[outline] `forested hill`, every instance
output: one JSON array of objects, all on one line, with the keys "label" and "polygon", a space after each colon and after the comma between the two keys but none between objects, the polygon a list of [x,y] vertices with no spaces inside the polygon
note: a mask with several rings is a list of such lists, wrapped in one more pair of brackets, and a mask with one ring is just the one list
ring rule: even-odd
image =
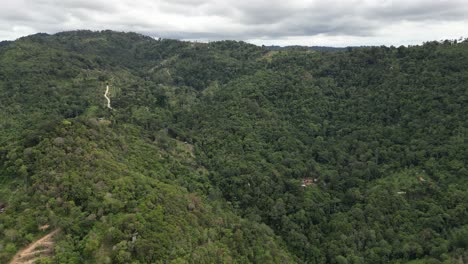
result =
[{"label": "forested hill", "polygon": [[[133,33],[74,31],[52,35],[38,34],[0,44],[0,263],[7,263],[17,251],[53,230],[60,230],[54,238],[53,254],[36,259],[41,263],[437,263],[468,263],[468,41],[429,42],[415,47],[372,47],[329,52],[297,49],[271,50],[242,42],[228,41],[197,43],[152,38]],[[106,108],[105,85],[110,85],[110,98],[113,110]]]},{"label": "forested hill", "polygon": [[290,46],[277,46],[274,45],[270,46],[265,46],[263,47],[269,50],[276,51],[299,50],[303,50],[304,51],[308,50],[315,51],[330,52],[343,51],[349,48],[344,47],[337,47],[317,46],[302,46],[298,45]]}]

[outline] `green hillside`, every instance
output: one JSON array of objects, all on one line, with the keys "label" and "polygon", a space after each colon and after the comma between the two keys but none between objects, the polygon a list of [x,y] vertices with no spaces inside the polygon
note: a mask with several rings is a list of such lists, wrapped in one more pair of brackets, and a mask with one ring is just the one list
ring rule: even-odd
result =
[{"label": "green hillside", "polygon": [[[38,34],[0,44],[0,209],[0,263],[8,262],[17,251],[48,232],[38,230],[39,226],[50,225],[49,230],[58,229],[53,255],[39,259],[43,263],[408,263],[468,263],[468,42],[429,42],[421,46],[352,48],[332,53],[303,49],[270,50],[242,42],[224,41],[204,44],[152,38],[133,33],[74,31],[52,35]],[[105,85],[109,85],[113,110],[106,108]]]}]

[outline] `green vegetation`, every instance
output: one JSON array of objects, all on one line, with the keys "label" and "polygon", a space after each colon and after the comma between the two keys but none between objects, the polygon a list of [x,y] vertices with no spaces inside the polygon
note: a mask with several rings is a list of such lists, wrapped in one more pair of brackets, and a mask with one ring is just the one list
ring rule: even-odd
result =
[{"label": "green vegetation", "polygon": [[[323,52],[297,48],[274,51],[241,42],[226,41],[203,44],[151,38],[132,33],[75,31],[53,35],[39,34],[0,44],[0,206],[4,211],[0,216],[0,262],[6,262],[20,249],[44,234],[38,227],[46,224],[60,229],[53,257],[41,259],[43,263],[461,263],[468,261],[468,88],[468,42],[431,42],[415,47],[372,47]],[[106,83],[110,84],[113,111],[106,108],[104,94]]]}]

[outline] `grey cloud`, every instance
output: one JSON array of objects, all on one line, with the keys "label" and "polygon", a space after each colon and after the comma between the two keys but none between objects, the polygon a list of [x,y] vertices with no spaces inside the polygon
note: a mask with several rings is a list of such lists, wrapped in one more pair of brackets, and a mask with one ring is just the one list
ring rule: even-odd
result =
[{"label": "grey cloud", "polygon": [[[112,12],[117,11],[117,9],[114,5],[107,3],[102,2],[93,0],[85,0],[87,1],[82,0],[78,1],[74,0],[57,0],[52,2],[59,7],[69,9],[81,9],[98,11],[105,12]],[[45,0],[42,1],[47,3],[44,4],[46,4],[51,1]]]},{"label": "grey cloud", "polygon": [[[298,37],[335,36],[339,37],[372,38],[378,37],[381,32],[389,32],[388,28],[411,22],[415,25],[419,23],[439,24],[449,22],[468,26],[468,7],[463,0],[437,0],[432,1],[414,0],[351,0],[347,1],[333,0],[324,1],[312,0],[240,0],[234,1],[224,0],[94,0],[7,0],[0,11],[0,38],[15,38],[30,31],[54,33],[58,31],[87,28],[95,30],[102,29],[111,29],[138,32],[154,36],[170,38],[215,40],[220,39],[237,39],[241,40],[258,39],[284,39]],[[426,36],[431,37],[431,32],[427,32]],[[408,28],[401,28],[403,32]]]},{"label": "grey cloud", "polygon": [[390,19],[388,20],[399,19],[414,20],[418,21],[425,20],[455,20],[467,17],[468,6],[465,1],[456,0],[452,1],[442,1],[402,1],[397,4],[386,5],[367,10],[371,17],[375,19]]}]

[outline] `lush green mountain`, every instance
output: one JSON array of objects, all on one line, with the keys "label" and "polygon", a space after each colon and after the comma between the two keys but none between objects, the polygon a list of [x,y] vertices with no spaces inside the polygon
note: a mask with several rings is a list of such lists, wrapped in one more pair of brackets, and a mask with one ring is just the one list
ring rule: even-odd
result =
[{"label": "lush green mountain", "polygon": [[[51,229],[59,229],[53,255],[40,260],[45,263],[405,263],[462,263],[468,261],[468,141],[468,42],[432,42],[409,48],[363,48],[324,53],[302,49],[270,50],[241,42],[225,41],[206,44],[154,39],[132,33],[76,31],[52,35],[38,34],[0,45],[0,208],[0,262],[6,262],[21,248],[49,231],[38,231],[38,226],[48,224]],[[109,83],[112,110],[107,108],[104,93]]]}]

